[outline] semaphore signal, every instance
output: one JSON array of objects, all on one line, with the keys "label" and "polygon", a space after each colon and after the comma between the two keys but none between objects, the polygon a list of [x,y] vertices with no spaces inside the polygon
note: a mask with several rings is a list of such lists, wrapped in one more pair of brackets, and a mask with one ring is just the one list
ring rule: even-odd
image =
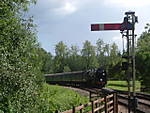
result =
[{"label": "semaphore signal", "polygon": [[[139,22],[138,21],[138,17],[136,15],[135,17],[135,12],[129,11],[130,12],[125,12],[125,15],[123,23],[111,23],[95,24],[91,24],[91,31],[99,31],[116,30],[120,30],[123,38],[124,36],[127,40],[127,49],[125,54],[128,56],[124,56],[122,57],[126,58],[126,62],[124,62],[123,61],[122,66],[125,71],[126,77],[127,75],[128,87],[128,113],[130,113],[131,110],[135,112],[133,113],[136,113],[136,108],[138,104],[136,97],[135,88],[135,82],[136,78],[135,73],[135,36],[134,32],[135,28],[135,23]],[[132,78],[132,85],[130,82]],[[131,85],[132,87],[132,94],[131,91]],[[131,73],[133,74],[130,74]]]},{"label": "semaphore signal", "polygon": [[133,29],[133,25],[129,22],[128,22],[126,17],[125,16],[124,21],[123,23],[109,23],[105,24],[107,23],[101,24],[91,24],[91,31],[96,31],[109,30],[118,30],[122,31],[127,30],[132,30]]}]

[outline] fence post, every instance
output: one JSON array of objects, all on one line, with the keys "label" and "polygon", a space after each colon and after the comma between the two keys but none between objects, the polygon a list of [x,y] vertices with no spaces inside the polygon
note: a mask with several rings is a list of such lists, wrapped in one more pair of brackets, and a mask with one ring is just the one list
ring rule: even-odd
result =
[{"label": "fence post", "polygon": [[113,95],[113,113],[116,113],[116,96],[114,92]]},{"label": "fence post", "polygon": [[113,99],[114,103],[113,101],[113,106],[114,110],[113,108],[114,112],[114,113],[118,113],[118,102],[117,97],[117,93],[114,93],[113,95],[114,97]]},{"label": "fence post", "polygon": [[95,102],[91,101],[92,109],[92,113],[94,113],[94,103]]},{"label": "fence post", "polygon": [[58,113],[58,110],[56,110],[55,113]]},{"label": "fence post", "polygon": [[[80,113],[82,113],[82,109],[80,109]],[[81,103],[80,106],[82,105]]]},{"label": "fence post", "polygon": [[105,105],[105,113],[107,113],[107,96],[104,97]]},{"label": "fence post", "polygon": [[92,100],[92,94],[90,90],[89,99],[91,102]]},{"label": "fence post", "polygon": [[74,105],[72,110],[73,112],[71,113],[75,113],[75,106]]},{"label": "fence post", "polygon": [[[99,103],[99,107],[103,105],[101,103],[103,102]],[[100,113],[104,110],[100,109],[99,112]]]},{"label": "fence post", "polygon": [[[96,103],[95,105],[96,109],[98,107],[98,103]],[[98,111],[94,112],[97,113],[98,113]]]},{"label": "fence post", "polygon": [[115,93],[116,97],[116,113],[118,113],[118,97],[117,92]]}]

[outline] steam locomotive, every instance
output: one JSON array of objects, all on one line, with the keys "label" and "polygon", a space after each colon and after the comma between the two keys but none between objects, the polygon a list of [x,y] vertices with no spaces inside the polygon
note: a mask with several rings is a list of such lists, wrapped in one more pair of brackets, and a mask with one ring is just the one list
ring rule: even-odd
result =
[{"label": "steam locomotive", "polygon": [[105,70],[102,68],[97,68],[99,69],[94,69],[86,71],[82,71],[70,72],[61,73],[51,74],[46,74],[44,75],[47,83],[52,84],[66,85],[73,86],[77,86],[90,87],[101,88],[105,86],[107,82],[107,75],[106,70]]}]

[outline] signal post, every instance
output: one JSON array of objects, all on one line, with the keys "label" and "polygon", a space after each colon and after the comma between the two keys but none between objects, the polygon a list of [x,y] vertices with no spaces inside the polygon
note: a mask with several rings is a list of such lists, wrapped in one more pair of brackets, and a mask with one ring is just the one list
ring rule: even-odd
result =
[{"label": "signal post", "polygon": [[[128,85],[128,113],[132,112],[131,111],[131,110],[135,113],[136,113],[137,102],[135,90],[135,82],[136,78],[135,73],[135,33],[134,35],[135,27],[135,23],[139,22],[137,16],[135,16],[135,12],[129,11],[130,12],[125,12],[125,15],[123,23],[114,23],[98,24],[91,24],[91,31],[96,31],[113,30],[120,30],[123,38],[126,38],[127,42],[126,52],[124,52],[122,58],[125,58],[126,60],[126,62],[122,62],[122,69],[125,70],[125,73],[127,77]],[[131,81],[132,79],[132,83],[131,85]],[[131,92],[131,88],[132,86],[132,90]],[[132,108],[134,109],[131,109]]]}]

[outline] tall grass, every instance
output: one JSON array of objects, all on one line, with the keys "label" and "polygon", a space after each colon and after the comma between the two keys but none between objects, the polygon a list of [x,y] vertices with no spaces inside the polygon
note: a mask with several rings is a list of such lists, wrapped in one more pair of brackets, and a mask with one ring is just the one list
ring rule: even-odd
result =
[{"label": "tall grass", "polygon": [[41,97],[43,99],[45,106],[45,107],[44,111],[47,112],[51,113],[56,111],[57,109],[60,112],[70,109],[72,109],[72,106],[80,106],[78,105],[88,103],[88,98],[86,97],[81,96],[76,92],[66,88],[64,88],[60,86],[52,85],[44,84],[44,86],[42,87],[44,87]]}]

